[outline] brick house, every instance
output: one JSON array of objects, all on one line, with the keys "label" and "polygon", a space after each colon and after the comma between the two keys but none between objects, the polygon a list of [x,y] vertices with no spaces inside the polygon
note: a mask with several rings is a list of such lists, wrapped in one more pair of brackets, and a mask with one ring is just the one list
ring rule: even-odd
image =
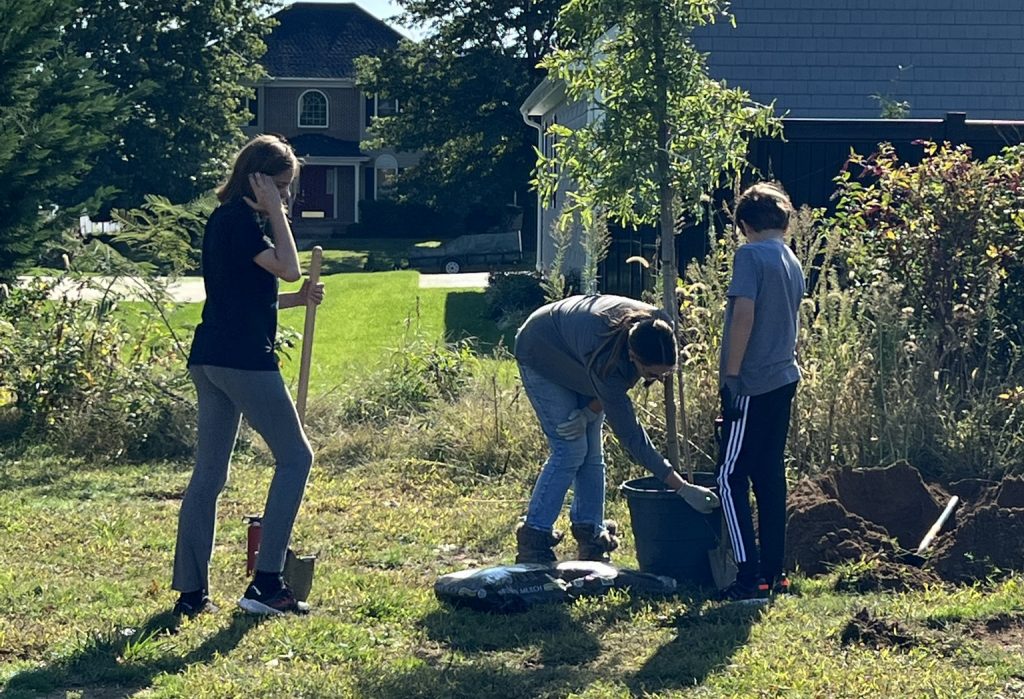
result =
[{"label": "brick house", "polygon": [[365,94],[355,86],[355,57],[370,55],[395,47],[404,36],[354,3],[296,2],[275,14],[278,24],[266,40],[267,50],[261,61],[268,76],[257,84],[249,106],[254,116],[245,133],[279,133],[287,138],[304,163],[295,192],[293,219],[296,235],[308,238],[324,238],[343,233],[348,225],[360,221],[359,201],[387,198],[389,186],[400,169],[414,165],[419,157],[415,154],[361,148],[372,116],[392,114],[398,107],[397,99]]}]

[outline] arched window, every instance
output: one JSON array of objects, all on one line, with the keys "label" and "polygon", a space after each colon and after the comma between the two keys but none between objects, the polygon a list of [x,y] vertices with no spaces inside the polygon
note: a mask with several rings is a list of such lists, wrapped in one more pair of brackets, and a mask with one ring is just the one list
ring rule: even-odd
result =
[{"label": "arched window", "polygon": [[298,110],[299,114],[298,127],[328,127],[328,100],[325,94],[318,90],[308,90],[299,97]]},{"label": "arched window", "polygon": [[383,154],[378,157],[375,162],[376,177],[375,178],[375,199],[382,200],[390,199],[393,195],[398,172],[398,166],[397,161],[393,155],[387,154]]}]

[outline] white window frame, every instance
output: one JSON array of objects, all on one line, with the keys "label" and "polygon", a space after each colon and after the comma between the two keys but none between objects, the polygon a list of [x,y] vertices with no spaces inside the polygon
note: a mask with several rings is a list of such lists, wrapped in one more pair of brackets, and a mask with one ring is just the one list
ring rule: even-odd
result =
[{"label": "white window frame", "polygon": [[399,172],[399,168],[397,160],[392,154],[382,154],[375,159],[374,166],[374,186],[373,199],[378,201],[378,192],[381,179],[379,172],[383,171],[392,171],[397,178]]},{"label": "white window frame", "polygon": [[247,123],[246,126],[250,128],[254,128],[258,130],[262,130],[262,126],[264,119],[264,98],[265,90],[259,86],[253,86],[254,95],[254,99],[247,99],[246,104],[247,111],[250,101],[255,102],[255,123]]},{"label": "white window frame", "polygon": [[[297,128],[324,129],[329,128],[330,122],[330,101],[326,94],[322,90],[316,89],[309,89],[301,93],[298,99],[297,106]],[[307,95],[312,93],[318,94],[323,98],[325,109],[324,124],[303,124],[302,122],[304,101]]]},{"label": "white window frame", "polygon": [[[374,97],[374,117],[381,117],[379,106],[380,106],[381,98],[375,94]],[[393,101],[395,106],[394,113],[385,116],[392,116],[400,113],[400,103],[398,98],[388,98],[383,101]]]}]

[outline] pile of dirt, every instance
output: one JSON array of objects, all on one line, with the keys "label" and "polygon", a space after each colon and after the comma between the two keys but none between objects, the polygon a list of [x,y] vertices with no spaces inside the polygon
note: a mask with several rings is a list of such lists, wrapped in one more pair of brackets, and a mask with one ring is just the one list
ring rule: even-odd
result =
[{"label": "pile of dirt", "polygon": [[907,549],[915,547],[941,511],[931,490],[926,486],[917,470],[905,463],[884,468],[859,470],[843,469],[798,482],[790,494],[786,549],[788,569],[799,569],[809,574],[821,574],[836,564],[881,553],[894,558],[900,547]]},{"label": "pile of dirt", "polygon": [[925,483],[917,469],[906,463],[884,468],[837,470],[799,481],[790,492],[786,543],[788,568],[812,575],[825,573],[841,562],[872,560],[875,566],[854,587],[866,585],[868,589],[908,589],[932,582],[931,575],[907,575],[894,568],[916,560],[905,552],[915,550],[954,493],[961,502],[935,540],[924,566],[947,581],[967,582],[986,578],[999,571],[1024,570],[1024,477],[1008,477],[1000,482],[971,479],[942,487]]},{"label": "pile of dirt", "polygon": [[930,570],[909,565],[880,556],[876,556],[865,561],[862,566],[856,566],[838,575],[833,587],[838,592],[848,592],[863,593],[883,591],[900,592],[924,589],[929,586],[937,584],[941,581],[935,572]]},{"label": "pile of dirt", "polygon": [[989,643],[1000,647],[1005,650],[1018,652],[1024,648],[1024,615],[1017,615],[1001,614],[977,625],[974,631],[975,636]]},{"label": "pile of dirt", "polygon": [[931,563],[942,578],[954,582],[963,583],[984,579],[995,573],[1024,570],[1024,477],[1008,477],[999,486],[983,491],[979,500],[965,504],[959,518],[959,524],[950,535],[937,542]]},{"label": "pile of dirt", "polygon": [[901,627],[898,622],[874,616],[868,609],[864,608],[854,615],[841,632],[840,639],[843,645],[858,643],[875,649],[890,648],[905,650],[917,644],[916,639]]}]

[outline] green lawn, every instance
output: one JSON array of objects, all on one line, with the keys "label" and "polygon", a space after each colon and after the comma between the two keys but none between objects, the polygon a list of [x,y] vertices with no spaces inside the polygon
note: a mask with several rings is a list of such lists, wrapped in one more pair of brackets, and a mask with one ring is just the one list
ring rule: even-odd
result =
[{"label": "green lawn", "polygon": [[[501,340],[507,344],[511,339],[511,333],[501,334],[487,317],[482,289],[419,289],[419,272],[411,271],[334,274],[322,277],[326,294],[325,302],[318,308],[310,381],[311,393],[325,392],[344,384],[353,374],[366,372],[401,345],[405,338],[422,337],[429,340],[477,338],[484,352]],[[201,304],[183,304],[171,315],[171,321],[187,339],[200,316]],[[278,317],[282,326],[301,333],[304,326],[304,308],[283,310]],[[298,344],[290,350],[283,368],[289,382],[297,376],[300,349]],[[299,288],[297,284],[281,285],[283,291]]]},{"label": "green lawn", "polygon": [[[812,581],[796,578],[799,595],[763,608],[719,603],[692,589],[666,599],[644,599],[619,592],[506,617],[453,609],[436,601],[431,588],[440,573],[512,561],[514,524],[526,505],[540,459],[531,457],[541,440],[522,395],[512,387],[506,395],[484,391],[378,428],[322,423],[334,414],[327,409],[314,413],[317,459],[292,542],[297,551],[320,553],[309,617],[255,620],[238,613],[234,603],[246,583],[243,515],[261,511],[271,473],[269,458],[259,446],[241,449],[222,497],[210,588],[222,611],[171,631],[169,583],[178,510],[191,463],[131,464],[0,454],[0,698],[237,697],[499,698],[556,697],[819,698],[1024,697],[1024,577],[964,589],[942,586],[906,593],[839,594],[833,590],[835,575]],[[499,333],[484,320],[481,290],[419,290],[417,272],[326,275],[328,300],[319,311],[311,390],[322,394],[366,371],[409,333],[436,340],[470,333],[495,342]],[[636,566],[627,506],[612,487],[607,512],[625,525],[617,564]],[[844,640],[843,631],[861,609],[876,619],[881,643]],[[172,322],[185,329],[197,321],[199,306],[179,307]],[[303,311],[283,311],[282,322],[301,330]],[[500,402],[503,435],[489,451],[484,436],[497,432]],[[493,376],[510,377],[515,365],[495,360]],[[299,354],[296,347],[284,371],[293,378]],[[898,646],[884,642],[892,632],[906,641]]]},{"label": "green lawn", "polygon": [[[844,595],[831,592],[827,580],[801,584],[801,594],[764,609],[716,603],[688,594],[658,601],[618,594],[506,616],[454,610],[434,600],[431,585],[441,572],[511,561],[511,528],[528,494],[527,478],[479,479],[434,463],[317,464],[295,532],[296,549],[320,554],[309,617],[256,621],[236,612],[233,601],[244,587],[244,514],[260,510],[271,470],[263,463],[237,463],[222,499],[211,587],[222,612],[167,632],[173,594],[168,590],[178,499],[189,475],[186,465],[100,466],[54,459],[3,464],[0,475],[0,697],[373,697],[384,699],[407,697],[586,697],[1020,697],[1024,691],[1024,659],[1019,621],[1024,610],[1024,580],[1016,578],[990,588],[935,589],[905,594]],[[912,639],[905,649],[841,641],[843,627],[863,607]],[[1002,637],[984,632],[999,619],[1018,631]],[[628,532],[618,563],[635,564]],[[613,497],[609,513],[628,522],[623,502]]]}]

